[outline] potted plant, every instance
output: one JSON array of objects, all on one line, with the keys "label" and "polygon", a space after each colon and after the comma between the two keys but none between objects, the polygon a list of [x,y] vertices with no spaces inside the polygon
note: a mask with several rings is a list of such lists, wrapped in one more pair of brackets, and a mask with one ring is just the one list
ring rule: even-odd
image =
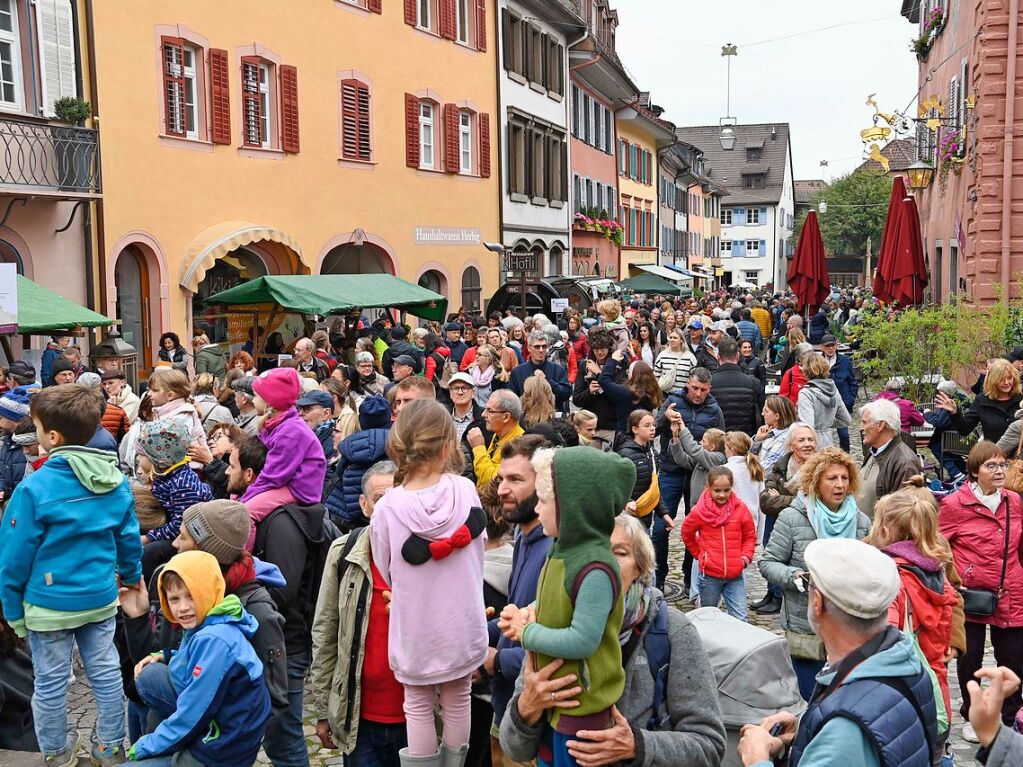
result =
[{"label": "potted plant", "polygon": [[54,101],[54,112],[58,120],[71,126],[53,126],[54,149],[59,186],[63,189],[86,191],[91,190],[96,156],[96,145],[92,131],[83,127],[85,122],[91,115],[91,105],[87,101],[74,97],[64,97]]},{"label": "potted plant", "polygon": [[947,178],[950,172],[960,175],[965,158],[965,129],[953,128],[943,133],[939,142],[938,153],[938,173],[939,181],[943,187],[947,182]]}]

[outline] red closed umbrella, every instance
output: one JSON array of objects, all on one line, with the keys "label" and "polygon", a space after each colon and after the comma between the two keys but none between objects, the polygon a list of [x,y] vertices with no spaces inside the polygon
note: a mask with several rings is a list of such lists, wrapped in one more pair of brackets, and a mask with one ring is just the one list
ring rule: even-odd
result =
[{"label": "red closed umbrella", "polygon": [[890,258],[885,264],[884,277],[890,300],[895,301],[904,306],[917,305],[923,303],[923,290],[928,284],[927,269],[923,251],[920,223],[915,199],[907,197],[900,202],[897,217],[897,227]]},{"label": "red closed umbrella", "polygon": [[893,181],[886,219],[878,253],[878,260],[874,271],[872,287],[873,295],[882,301],[891,302],[893,298],[889,291],[889,284],[886,277],[888,265],[891,260],[898,228],[898,217],[901,210],[901,204],[906,195],[906,190],[904,180],[901,176],[896,176]]},{"label": "red closed umbrella", "polygon": [[787,280],[790,288],[798,298],[801,311],[808,309],[816,311],[830,293],[830,282],[826,262],[824,248],[816,213],[810,210],[804,223],[793,259],[788,269]]}]

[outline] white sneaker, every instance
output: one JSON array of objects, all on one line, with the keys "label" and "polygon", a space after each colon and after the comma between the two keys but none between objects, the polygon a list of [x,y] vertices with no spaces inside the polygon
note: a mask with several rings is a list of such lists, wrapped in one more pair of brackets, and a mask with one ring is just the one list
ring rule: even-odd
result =
[{"label": "white sneaker", "polygon": [[970,743],[977,744],[981,743],[972,725],[968,722],[963,725],[962,732],[962,739]]}]

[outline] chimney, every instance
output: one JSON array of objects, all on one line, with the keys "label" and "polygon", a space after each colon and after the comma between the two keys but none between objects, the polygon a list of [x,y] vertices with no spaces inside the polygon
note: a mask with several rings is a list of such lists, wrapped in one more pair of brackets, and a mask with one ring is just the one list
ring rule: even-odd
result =
[{"label": "chimney", "polygon": [[776,142],[777,138],[777,128],[776,126],[772,126],[771,135],[771,140]]}]

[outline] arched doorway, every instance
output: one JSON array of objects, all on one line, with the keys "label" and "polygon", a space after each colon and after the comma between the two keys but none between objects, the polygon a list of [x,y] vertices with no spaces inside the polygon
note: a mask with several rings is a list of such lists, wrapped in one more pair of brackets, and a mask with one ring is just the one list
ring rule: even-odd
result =
[{"label": "arched doorway", "polygon": [[269,273],[266,263],[257,253],[246,248],[238,248],[217,260],[213,266],[207,270],[192,299],[193,330],[195,334],[202,332],[208,336],[211,343],[223,343],[228,341],[228,320],[223,315],[224,307],[215,305],[207,306],[204,302],[209,296],[234,287],[246,281],[265,276]]},{"label": "arched doorway", "polygon": [[563,250],[557,246],[552,246],[548,253],[548,268],[547,272],[548,276],[560,276],[562,273],[562,266]]},{"label": "arched doorway", "polygon": [[446,288],[446,279],[444,275],[437,270],[431,269],[426,271],[419,277],[418,284],[419,286],[445,296],[447,295]]},{"label": "arched doorway", "polygon": [[389,257],[376,246],[370,243],[366,243],[362,245],[349,244],[339,245],[328,252],[324,258],[320,270],[320,274],[371,274],[392,273]]},{"label": "arched doorway", "polygon": [[461,306],[474,313],[480,311],[481,307],[481,280],[479,270],[473,266],[467,266],[462,273],[461,298]]},{"label": "arched doorway", "polygon": [[123,339],[134,346],[144,367],[152,364],[150,301],[150,279],[145,259],[135,246],[128,246],[118,255],[115,267],[115,282],[117,286],[115,307],[116,315],[121,321],[120,331]]}]

